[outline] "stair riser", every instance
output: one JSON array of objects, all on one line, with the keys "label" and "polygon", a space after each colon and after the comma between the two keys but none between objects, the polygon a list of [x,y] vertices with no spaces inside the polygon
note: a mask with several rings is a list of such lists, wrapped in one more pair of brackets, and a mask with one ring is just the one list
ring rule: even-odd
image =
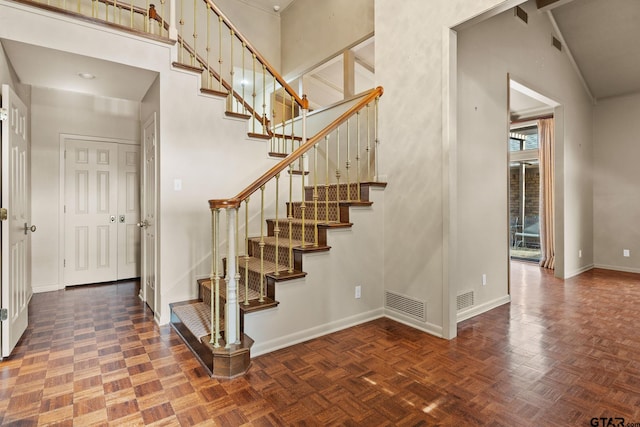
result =
[{"label": "stair riser", "polygon": [[[349,200],[354,201],[368,201],[368,186],[363,184],[360,185],[360,197],[358,197],[358,187],[356,183],[351,183],[349,186],[345,183],[339,185],[339,198],[337,198],[338,191],[336,185],[331,185],[327,188],[329,189],[328,200],[336,202],[336,200],[345,201]],[[317,188],[317,193],[318,201],[326,201],[326,187],[322,186]],[[313,202],[313,187],[305,187],[305,200],[309,202]],[[350,197],[346,196],[350,193]]]},{"label": "stair riser", "polygon": [[[259,292],[260,288],[260,273],[249,269],[249,288]],[[211,295],[209,290],[205,285],[200,285],[200,297],[205,304],[210,305],[211,299]],[[267,277],[265,275],[264,282],[265,292],[266,292],[265,296],[273,299],[275,295],[275,288],[274,283],[268,283]],[[245,272],[244,263],[241,262],[239,271],[240,275],[240,278],[237,284],[238,287],[245,287]],[[223,309],[225,301],[224,296],[221,297],[221,311]]]},{"label": "stair riser", "polygon": [[[312,202],[306,202],[304,214],[306,220],[315,220],[317,215],[317,221],[322,222],[326,222],[341,221],[341,210],[339,205],[335,202],[329,202],[328,204],[323,200],[319,200],[317,204],[317,214],[315,211],[315,204]],[[302,210],[300,201],[293,203],[293,209],[292,213],[294,218],[298,219],[302,219]],[[328,216],[326,215],[328,210]]]},{"label": "stair riser", "polygon": [[[278,270],[287,269],[289,268],[290,252],[288,247],[283,247],[281,244],[278,249]],[[276,249],[275,245],[269,244],[265,244],[264,249],[264,260],[274,263],[276,263]],[[258,238],[254,240],[249,240],[249,255],[253,257],[260,258],[260,243]],[[301,261],[302,257],[293,250],[291,251],[293,267],[296,270],[301,270]],[[281,243],[288,244],[288,237],[281,239]],[[240,262],[243,267],[243,262],[241,257]]]},{"label": "stair riser", "polygon": [[[315,242],[315,227],[311,221],[309,223],[305,223],[304,232],[304,239],[305,245],[313,245]],[[291,223],[291,234],[292,239],[302,241],[303,232],[301,223]],[[289,223],[282,223],[281,221],[279,225],[280,229],[280,236],[288,242],[289,237]],[[318,226],[318,246],[326,246],[326,229]],[[268,235],[274,235],[275,221],[271,220],[267,220],[268,230]]]}]

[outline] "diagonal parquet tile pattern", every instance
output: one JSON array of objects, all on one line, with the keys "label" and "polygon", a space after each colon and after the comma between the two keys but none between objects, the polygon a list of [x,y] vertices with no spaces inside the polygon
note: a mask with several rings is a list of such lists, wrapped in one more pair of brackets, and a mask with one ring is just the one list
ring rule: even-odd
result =
[{"label": "diagonal parquet tile pattern", "polygon": [[640,423],[640,335],[637,331],[637,308],[640,304],[640,275],[594,270],[564,282],[530,264],[512,264],[512,303],[459,324],[459,337],[451,341],[438,339],[387,319],[381,319],[256,358],[247,376],[227,381],[211,380],[172,329],[155,325],[150,311],[137,299],[139,285],[135,282],[90,286],[34,295],[30,308],[30,327],[11,357],[0,362],[0,424],[4,426],[212,425],[231,426],[327,425],[368,426],[467,425],[519,426],[540,425],[592,425],[592,417],[623,417],[626,423]]}]

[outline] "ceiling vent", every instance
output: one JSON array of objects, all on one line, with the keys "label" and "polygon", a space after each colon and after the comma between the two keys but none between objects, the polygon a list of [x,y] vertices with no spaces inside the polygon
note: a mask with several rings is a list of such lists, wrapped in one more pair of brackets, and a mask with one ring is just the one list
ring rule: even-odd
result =
[{"label": "ceiling vent", "polygon": [[457,296],[456,302],[457,304],[457,311],[459,311],[465,309],[474,305],[474,293],[472,290],[461,294]]},{"label": "ceiling vent", "polygon": [[562,42],[554,36],[552,36],[552,44],[557,50],[562,51]]},{"label": "ceiling vent", "polygon": [[406,315],[407,315],[422,321],[426,321],[426,302],[388,291],[385,291],[385,307]]},{"label": "ceiling vent", "polygon": [[516,6],[514,9],[514,15],[520,19],[520,20],[526,24],[528,23],[528,15],[526,11],[519,6]]}]

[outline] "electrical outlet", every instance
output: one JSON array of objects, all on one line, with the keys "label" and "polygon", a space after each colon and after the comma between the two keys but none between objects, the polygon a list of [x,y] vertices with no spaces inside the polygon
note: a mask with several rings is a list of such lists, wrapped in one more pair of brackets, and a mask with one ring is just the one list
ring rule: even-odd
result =
[{"label": "electrical outlet", "polygon": [[482,285],[485,286],[486,286],[487,282],[487,276],[486,274],[482,274]]},{"label": "electrical outlet", "polygon": [[582,252],[581,248],[578,252],[578,257],[581,258],[582,258]]},{"label": "electrical outlet", "polygon": [[355,288],[355,298],[357,299],[361,298],[361,286],[359,285],[358,284]]},{"label": "electrical outlet", "polygon": [[623,256],[626,257],[630,257],[630,250],[628,249],[623,249]]}]

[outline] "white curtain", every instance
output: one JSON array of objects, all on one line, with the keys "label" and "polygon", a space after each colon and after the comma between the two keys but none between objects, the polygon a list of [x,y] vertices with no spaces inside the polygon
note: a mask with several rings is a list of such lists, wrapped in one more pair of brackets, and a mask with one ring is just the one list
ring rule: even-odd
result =
[{"label": "white curtain", "polygon": [[555,263],[555,233],[554,214],[555,210],[554,199],[554,122],[554,118],[538,120],[539,146],[540,199],[540,237],[541,249],[540,266],[545,268],[554,269]]}]

